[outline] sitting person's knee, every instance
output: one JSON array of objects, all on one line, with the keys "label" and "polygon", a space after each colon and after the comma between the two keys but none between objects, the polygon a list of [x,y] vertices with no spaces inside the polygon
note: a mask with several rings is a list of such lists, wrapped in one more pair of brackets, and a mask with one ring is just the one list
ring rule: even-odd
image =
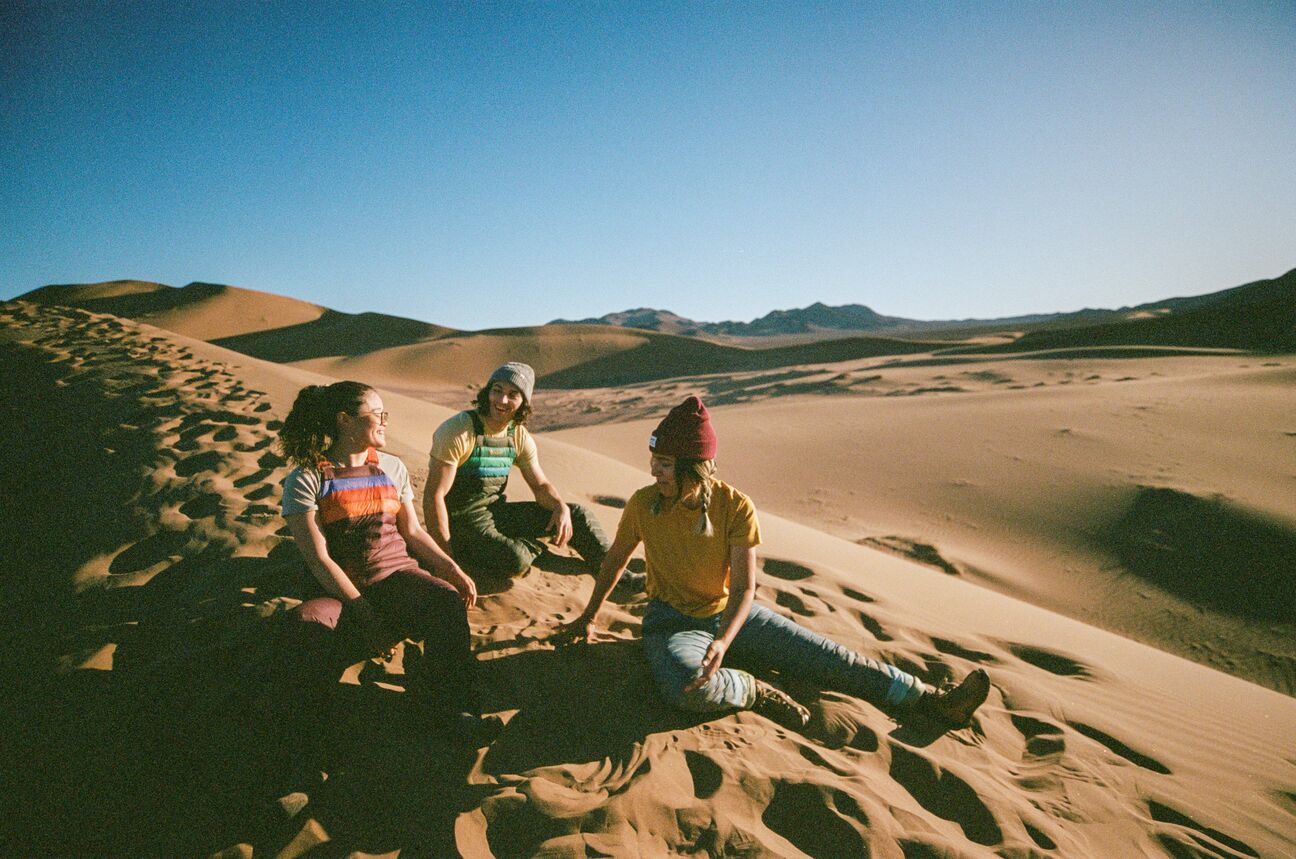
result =
[{"label": "sitting person's knee", "polygon": [[693,712],[701,712],[713,709],[709,697],[714,678],[698,688],[688,688],[695,675],[676,678],[662,678],[658,684],[661,692],[667,703],[678,709]]},{"label": "sitting person's knee", "polygon": [[329,597],[319,597],[305,602],[300,605],[292,612],[291,617],[304,628],[321,627],[331,630],[336,630],[342,611],[342,604],[339,600]]},{"label": "sitting person's knee", "polygon": [[500,544],[497,551],[493,553],[492,562],[487,572],[497,576],[512,578],[522,575],[530,568],[533,559],[533,555],[519,547],[507,544]]}]

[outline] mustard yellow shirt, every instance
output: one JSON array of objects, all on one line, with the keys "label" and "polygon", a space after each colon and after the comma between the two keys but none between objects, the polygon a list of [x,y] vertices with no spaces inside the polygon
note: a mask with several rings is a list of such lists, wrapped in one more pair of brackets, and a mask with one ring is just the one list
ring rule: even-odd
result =
[{"label": "mustard yellow shirt", "polygon": [[714,533],[709,537],[695,533],[700,511],[677,503],[664,505],[660,513],[654,515],[650,508],[658,496],[657,487],[649,486],[635,492],[628,501],[618,526],[617,539],[628,539],[644,544],[648,595],[666,602],[683,613],[695,617],[705,617],[722,611],[727,603],[730,581],[729,554],[731,547],[752,547],[762,542],[755,507],[747,496],[724,482],[715,480],[707,513]]}]

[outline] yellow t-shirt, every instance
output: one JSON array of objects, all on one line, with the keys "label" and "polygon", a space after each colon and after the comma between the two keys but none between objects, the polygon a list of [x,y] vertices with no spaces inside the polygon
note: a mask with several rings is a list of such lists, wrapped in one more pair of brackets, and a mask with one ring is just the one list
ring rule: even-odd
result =
[{"label": "yellow t-shirt", "polygon": [[628,502],[618,525],[617,538],[644,542],[648,595],[666,602],[683,613],[695,617],[705,617],[722,611],[727,603],[730,580],[729,551],[733,546],[752,547],[762,542],[755,507],[747,496],[724,482],[715,480],[707,513],[714,534],[706,536],[695,533],[700,511],[677,504],[665,505],[659,514],[652,514],[651,506],[659,493],[654,485],[635,491]]},{"label": "yellow t-shirt", "polygon": [[[444,422],[436,429],[430,455],[430,468],[439,463],[444,463],[461,466],[469,459],[476,442],[476,434],[470,411],[458,413]],[[516,426],[514,430],[514,442],[517,450],[514,464],[520,468],[539,461],[535,441],[524,426]],[[489,440],[498,440],[496,446],[506,446],[505,432],[492,436],[485,436]]]}]

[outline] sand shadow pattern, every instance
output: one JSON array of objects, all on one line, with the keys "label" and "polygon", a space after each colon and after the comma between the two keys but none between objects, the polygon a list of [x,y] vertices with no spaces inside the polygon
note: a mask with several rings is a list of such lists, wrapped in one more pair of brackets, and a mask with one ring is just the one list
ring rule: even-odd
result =
[{"label": "sand shadow pattern", "polygon": [[890,775],[909,792],[919,804],[933,814],[958,824],[971,841],[986,846],[993,846],[1003,842],[1003,833],[990,810],[968,783],[947,770],[943,770],[930,760],[899,745],[891,744]]},{"label": "sand shadow pattern", "polygon": [[843,790],[813,783],[779,780],[774,782],[774,794],[762,815],[762,821],[772,830],[785,838],[810,857],[866,856],[869,852],[867,840],[868,817],[855,798]]},{"label": "sand shadow pattern", "polygon": [[1288,525],[1242,507],[1221,497],[1204,498],[1167,487],[1140,487],[1130,508],[1108,535],[1125,570],[1197,605],[1254,621],[1296,623],[1296,560],[1296,531]]},{"label": "sand shadow pattern", "polygon": [[1130,747],[1118,739],[1106,733],[1084,723],[1069,720],[1068,725],[1077,732],[1102,745],[1114,754],[1125,760],[1149,771],[1164,775],[1171,775],[1171,770],[1159,761]]},{"label": "sand shadow pattern", "polygon": [[761,568],[763,572],[776,578],[788,581],[795,581],[810,578],[813,574],[813,570],[801,564],[788,560],[765,557],[761,559]]},{"label": "sand shadow pattern", "polygon": [[1086,678],[1091,676],[1091,669],[1074,658],[1056,651],[1025,644],[1008,642],[1006,646],[1015,656],[1027,663],[1057,676]]},{"label": "sand shadow pattern", "polygon": [[1192,818],[1175,809],[1154,800],[1149,800],[1147,806],[1152,820],[1178,828],[1190,839],[1191,845],[1166,832],[1158,833],[1158,840],[1173,857],[1202,855],[1194,846],[1208,856],[1219,856],[1221,846],[1235,853],[1259,859],[1261,854],[1245,842],[1212,828],[1204,826]]}]

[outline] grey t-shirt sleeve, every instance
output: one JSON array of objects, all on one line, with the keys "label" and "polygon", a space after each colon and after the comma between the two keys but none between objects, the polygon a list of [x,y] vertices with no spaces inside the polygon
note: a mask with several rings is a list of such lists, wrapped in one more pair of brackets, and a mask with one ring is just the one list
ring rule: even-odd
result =
[{"label": "grey t-shirt sleeve", "polygon": [[318,509],[318,499],[321,482],[320,472],[316,469],[304,469],[299,467],[292,470],[285,479],[283,485],[282,515],[286,516]]},{"label": "grey t-shirt sleeve", "polygon": [[400,458],[380,451],[379,456],[379,466],[393,482],[398,490],[399,498],[402,503],[413,501],[414,495],[407,467]]}]

